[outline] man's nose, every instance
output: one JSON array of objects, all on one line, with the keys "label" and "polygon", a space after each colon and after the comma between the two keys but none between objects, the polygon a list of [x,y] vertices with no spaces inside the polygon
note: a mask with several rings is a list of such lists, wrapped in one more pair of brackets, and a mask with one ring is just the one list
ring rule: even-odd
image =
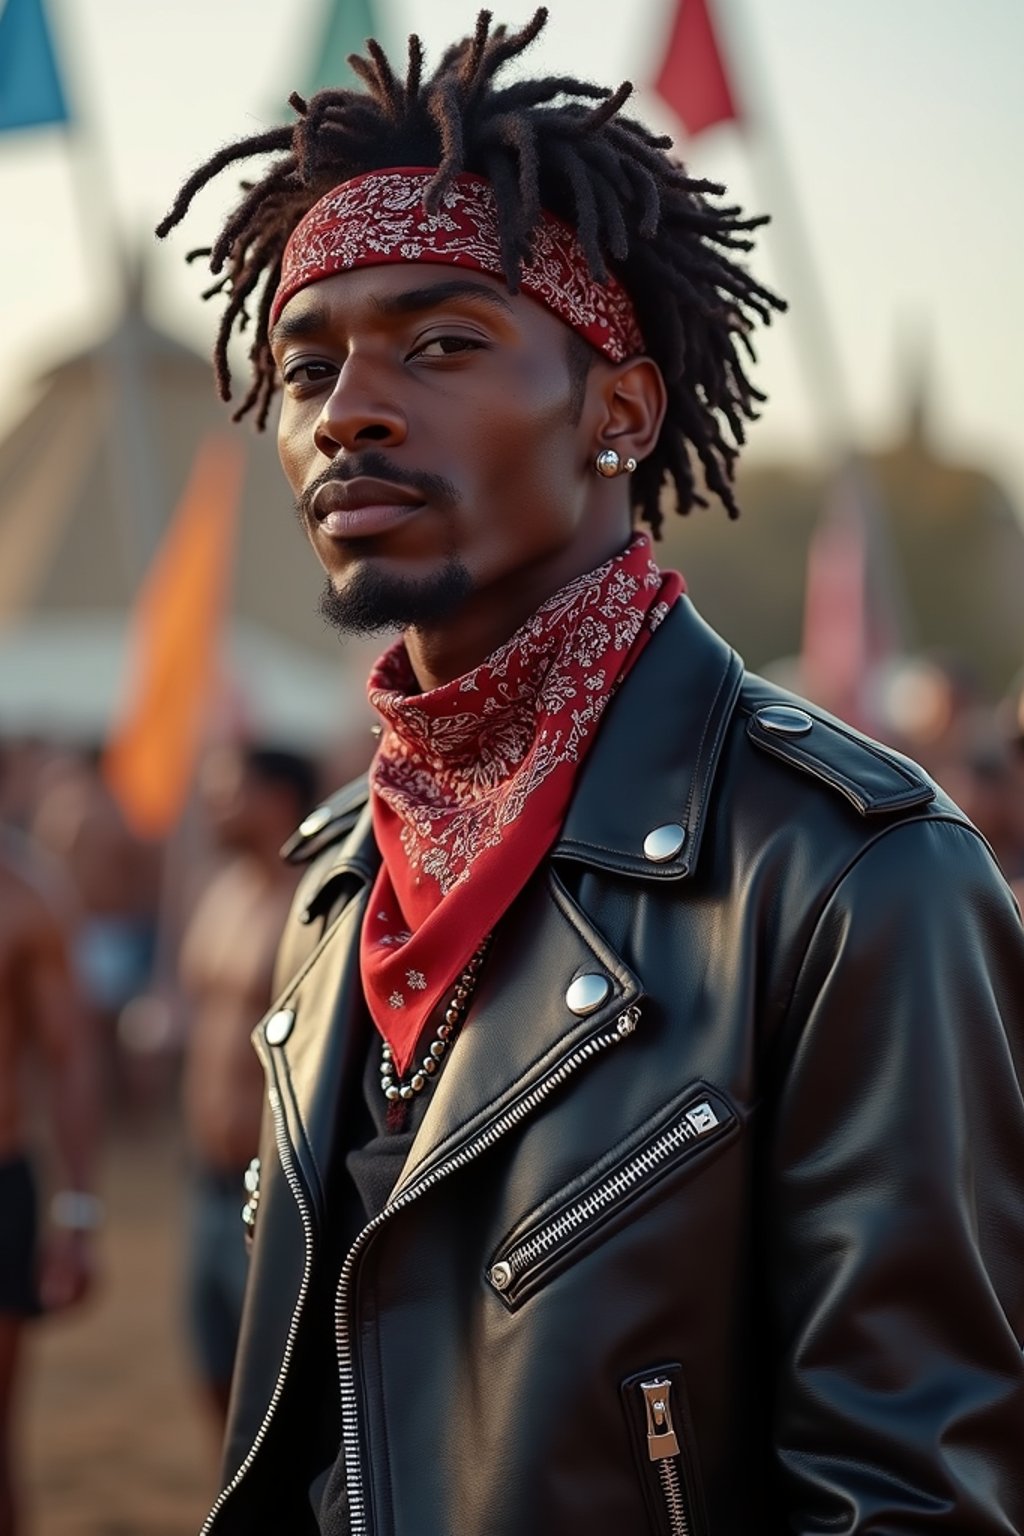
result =
[{"label": "man's nose", "polygon": [[343,366],[317,420],[314,432],[315,447],[330,460],[341,450],[352,452],[370,445],[396,446],[404,441],[407,434],[407,425],[404,411],[380,389],[379,377],[375,384],[375,370],[350,356]]}]

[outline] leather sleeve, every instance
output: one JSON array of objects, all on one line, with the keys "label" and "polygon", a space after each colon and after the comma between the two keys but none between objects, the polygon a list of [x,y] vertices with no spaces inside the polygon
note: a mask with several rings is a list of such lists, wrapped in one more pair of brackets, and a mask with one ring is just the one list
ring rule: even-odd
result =
[{"label": "leather sleeve", "polygon": [[1024,1102],[1024,935],[1016,908],[983,842],[962,823],[924,818],[882,831],[845,875],[822,909],[790,1007],[791,1048],[763,1165],[776,1389],[774,1429],[780,1501],[792,1533],[828,1532],[832,1536],[893,1536],[930,1531],[985,1536],[1024,1531]]}]

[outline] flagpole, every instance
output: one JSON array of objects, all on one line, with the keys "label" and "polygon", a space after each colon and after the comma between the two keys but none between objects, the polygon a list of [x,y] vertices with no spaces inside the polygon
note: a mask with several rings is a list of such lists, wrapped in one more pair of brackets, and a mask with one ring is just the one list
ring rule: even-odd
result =
[{"label": "flagpole", "polygon": [[356,84],[356,76],[346,61],[350,53],[364,53],[367,38],[375,37],[387,51],[390,39],[390,27],[383,23],[381,0],[321,0],[318,26],[300,91],[306,98],[323,89],[340,86],[350,86]]},{"label": "flagpole", "polygon": [[[102,142],[95,111],[83,109],[89,94],[79,65],[67,92],[72,110],[63,126],[72,202],[88,285],[106,294],[113,323],[109,343],[97,361],[101,382],[108,382],[110,391],[112,466],[117,516],[121,534],[119,556],[127,586],[136,589],[158,544],[166,512],[160,492],[158,467],[148,415],[145,386],[131,332],[116,323],[130,302],[135,275],[118,230],[119,222],[111,189],[113,182],[111,159]],[[82,59],[83,48],[60,47],[68,33],[65,0],[49,0],[58,57]]]},{"label": "flagpole", "polygon": [[[55,6],[51,0],[5,0],[0,7],[0,133],[61,129],[72,215],[77,231],[91,313],[117,306],[106,302],[119,269],[124,267],[117,238],[108,161],[101,153],[94,118],[81,113],[82,76],[73,79],[70,94],[64,64],[82,57],[82,47],[66,47],[67,0]],[[114,328],[115,345],[100,350],[94,361],[96,380],[90,391],[110,408],[125,429],[102,435],[113,442],[112,475],[121,530],[117,551],[128,590],[136,586],[159,531],[160,508],[153,490],[153,456],[146,437],[137,360],[126,355],[124,327]]]},{"label": "flagpole", "polygon": [[[140,360],[136,322],[141,316],[141,272],[132,269],[132,258],[121,237],[114,196],[111,157],[102,138],[81,59],[87,54],[84,48],[60,45],[80,42],[82,18],[68,16],[67,0],[48,0],[58,60],[73,58],[78,66],[64,88],[72,106],[61,126],[73,210],[88,290],[104,295],[111,323],[107,342],[95,355],[96,388],[102,391],[108,416],[103,438],[110,454],[110,473],[120,537],[113,557],[119,559],[125,590],[136,596],[160,542],[167,511],[144,375]],[[187,856],[181,833],[164,839],[157,918],[157,948],[153,971],[155,986],[166,989],[173,983],[175,954],[181,935],[180,870]]]},{"label": "flagpole", "polygon": [[794,334],[821,441],[830,460],[842,461],[848,454],[855,437],[853,414],[838,344],[804,216],[775,114],[770,109],[764,71],[757,56],[745,0],[719,0],[718,14],[722,19],[729,61],[735,79],[754,173],[759,201],[772,218],[770,229],[778,257],[783,294],[789,301]]}]

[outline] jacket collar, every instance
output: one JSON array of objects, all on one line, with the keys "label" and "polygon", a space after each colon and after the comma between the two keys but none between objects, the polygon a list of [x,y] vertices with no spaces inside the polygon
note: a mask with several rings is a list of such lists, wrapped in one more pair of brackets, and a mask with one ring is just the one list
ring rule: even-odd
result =
[{"label": "jacket collar", "polygon": [[[696,862],[707,814],[710,793],[724,735],[743,676],[742,661],[683,598],[674,605],[611,705],[582,771],[553,855],[616,872],[651,879],[677,879],[690,874]],[[682,844],[672,857],[657,859],[644,849],[649,834],[657,828],[678,828]]]},{"label": "jacket collar", "polygon": [[[616,1024],[642,993],[640,979],[573,902],[549,869],[539,871],[500,922],[474,996],[470,1017],[459,1038],[458,1045],[436,1083],[395,1192],[406,1188],[474,1140],[493,1141],[498,1125],[522,1122],[569,1073],[568,1064],[587,1042],[604,1035],[619,1044],[633,1031],[630,1022],[619,1036]],[[599,1007],[585,1014],[572,1007],[571,985],[584,975],[605,988]],[[529,955],[528,975],[524,973],[523,956]]]}]

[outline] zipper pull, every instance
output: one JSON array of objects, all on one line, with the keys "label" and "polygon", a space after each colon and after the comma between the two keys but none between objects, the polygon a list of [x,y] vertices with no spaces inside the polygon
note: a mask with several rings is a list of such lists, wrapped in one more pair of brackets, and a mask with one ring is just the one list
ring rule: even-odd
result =
[{"label": "zipper pull", "polygon": [[645,1402],[647,1421],[647,1444],[649,1460],[660,1461],[679,1455],[679,1444],[672,1422],[670,1398],[671,1392],[671,1382],[665,1378],[659,1378],[652,1381],[640,1383]]},{"label": "zipper pull", "polygon": [[624,1039],[633,1033],[641,1016],[641,1010],[637,1004],[631,1005],[619,1015],[615,1022],[616,1031],[620,1039]]}]

